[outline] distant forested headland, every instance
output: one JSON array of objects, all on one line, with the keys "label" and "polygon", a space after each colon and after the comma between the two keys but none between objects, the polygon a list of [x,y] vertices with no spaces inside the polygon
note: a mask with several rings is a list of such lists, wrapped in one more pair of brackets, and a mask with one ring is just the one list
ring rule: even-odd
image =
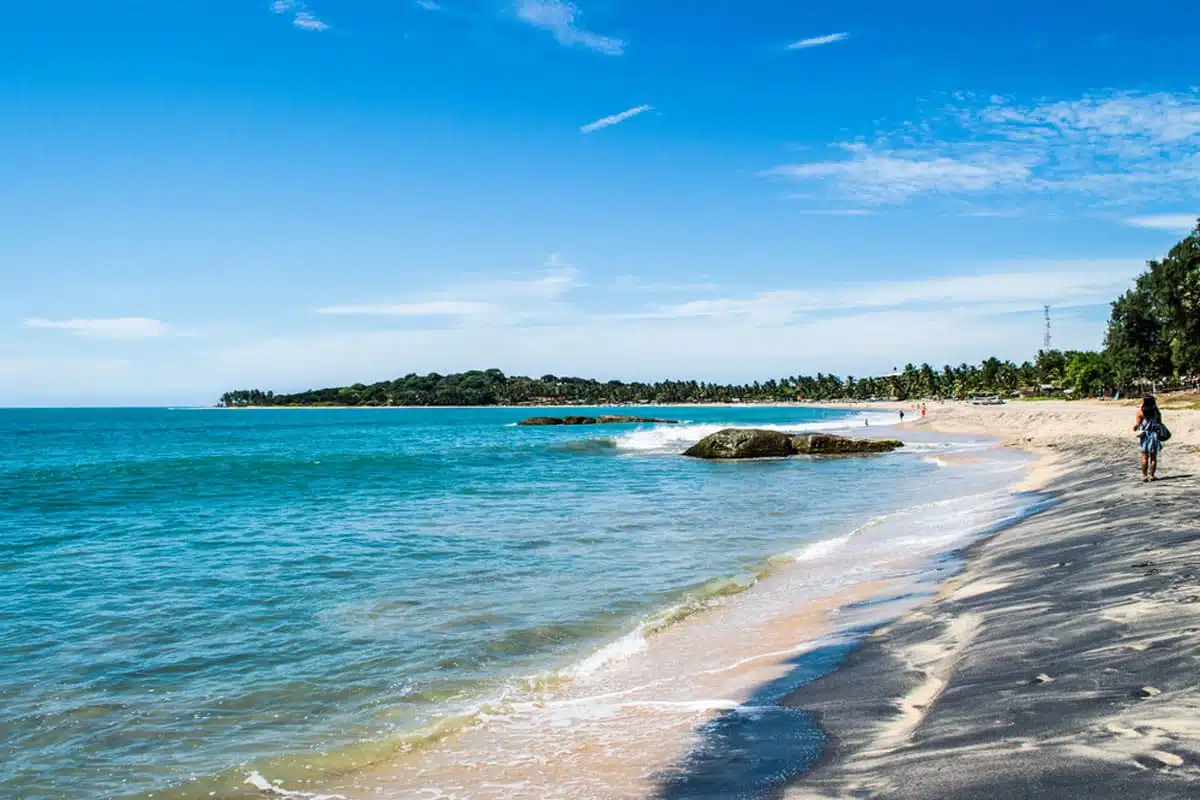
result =
[{"label": "distant forested headland", "polygon": [[550,375],[538,377],[508,376],[498,369],[451,374],[409,375],[389,381],[280,394],[255,389],[226,392],[218,401],[222,407],[357,406],[473,406],[553,404],[596,405],[652,403],[672,404],[820,400],[964,398],[974,394],[1066,394],[1079,397],[1129,391],[1149,383],[1164,385],[1193,383],[1200,374],[1200,222],[1195,230],[1173,247],[1162,261],[1151,261],[1134,286],[1113,302],[1103,351],[1040,351],[1035,359],[1019,364],[992,358],[975,365],[908,365],[889,375],[859,378],[823,374],[788,376],[747,384],[724,384],[690,380],[666,380],[652,383],[612,381]]}]

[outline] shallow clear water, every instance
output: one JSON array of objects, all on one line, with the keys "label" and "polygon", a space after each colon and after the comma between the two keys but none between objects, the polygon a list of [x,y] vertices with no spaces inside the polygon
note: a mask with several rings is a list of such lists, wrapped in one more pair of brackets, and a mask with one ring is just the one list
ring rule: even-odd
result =
[{"label": "shallow clear water", "polygon": [[323,753],[396,731],[414,730],[524,678],[567,669],[645,621],[693,598],[730,592],[762,572],[766,558],[842,534],[880,513],[992,486],[970,470],[940,470],[923,449],[878,458],[717,464],[678,458],[688,443],[725,424],[811,428],[861,427],[861,414],[789,408],[655,408],[654,414],[688,421],[687,426],[514,427],[522,409],[298,410],[226,412],[203,410],[0,410],[0,746],[0,795],[8,797],[117,796],[170,787],[279,754]]}]

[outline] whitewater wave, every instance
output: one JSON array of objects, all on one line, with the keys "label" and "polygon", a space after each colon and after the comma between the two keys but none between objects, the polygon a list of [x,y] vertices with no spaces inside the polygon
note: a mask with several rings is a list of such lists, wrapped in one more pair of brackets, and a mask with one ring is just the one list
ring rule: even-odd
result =
[{"label": "whitewater wave", "polygon": [[688,593],[677,603],[662,610],[646,619],[630,632],[602,647],[566,670],[564,674],[570,677],[586,677],[611,664],[622,661],[646,649],[648,638],[698,613],[716,607],[726,598],[745,592],[757,583],[761,575],[744,575],[737,578],[719,578],[708,582]]},{"label": "whitewater wave", "polygon": [[[745,427],[747,423],[696,423],[690,424],[656,426],[631,431],[610,439],[617,449],[623,451],[649,453],[660,452],[676,454],[707,436],[730,427]],[[752,424],[755,429],[771,430],[789,433],[812,433],[851,430],[867,427],[884,427],[897,422],[893,415],[876,412],[864,412],[833,420],[800,422],[792,424]]]}]

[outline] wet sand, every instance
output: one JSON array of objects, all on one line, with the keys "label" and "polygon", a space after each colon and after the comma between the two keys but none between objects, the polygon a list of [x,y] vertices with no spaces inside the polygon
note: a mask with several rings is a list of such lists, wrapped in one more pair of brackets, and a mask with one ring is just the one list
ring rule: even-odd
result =
[{"label": "wet sand", "polygon": [[936,600],[873,633],[840,669],[793,692],[784,703],[815,714],[829,741],[817,765],[779,794],[788,798],[867,797],[906,798],[1192,798],[1200,796],[1200,446],[1200,413],[1168,412],[1165,418],[1175,435],[1163,455],[1157,484],[1138,481],[1132,408],[1107,404],[1036,403],[993,407],[932,408],[923,424],[951,431],[984,430],[1047,457],[1031,483],[1057,495],[1059,504],[972,547],[965,572],[943,584]]}]

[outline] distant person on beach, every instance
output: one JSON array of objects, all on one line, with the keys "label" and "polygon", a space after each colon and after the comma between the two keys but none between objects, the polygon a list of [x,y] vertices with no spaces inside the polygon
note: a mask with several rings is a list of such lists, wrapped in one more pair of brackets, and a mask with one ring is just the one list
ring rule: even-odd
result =
[{"label": "distant person on beach", "polygon": [[903,422],[905,417],[904,412],[905,411],[901,410],[899,412],[899,417],[901,422]]},{"label": "distant person on beach", "polygon": [[1139,435],[1140,450],[1142,455],[1141,468],[1143,482],[1155,481],[1158,455],[1162,448],[1162,416],[1154,396],[1149,394],[1144,396],[1142,405],[1138,412],[1134,429]]},{"label": "distant person on beach", "polygon": [[926,406],[925,404],[922,404],[920,408],[920,413],[923,419],[926,415],[927,411]]}]

